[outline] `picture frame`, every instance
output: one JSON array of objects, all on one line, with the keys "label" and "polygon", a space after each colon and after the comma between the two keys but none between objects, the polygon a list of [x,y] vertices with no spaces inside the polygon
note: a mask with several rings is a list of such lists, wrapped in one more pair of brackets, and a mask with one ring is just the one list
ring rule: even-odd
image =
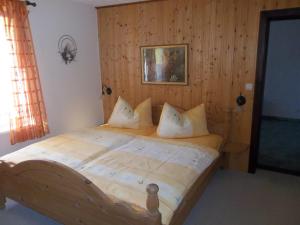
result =
[{"label": "picture frame", "polygon": [[142,84],[175,85],[188,85],[188,44],[178,44],[174,45],[168,45],[146,46],[141,46],[141,57],[142,79]]}]

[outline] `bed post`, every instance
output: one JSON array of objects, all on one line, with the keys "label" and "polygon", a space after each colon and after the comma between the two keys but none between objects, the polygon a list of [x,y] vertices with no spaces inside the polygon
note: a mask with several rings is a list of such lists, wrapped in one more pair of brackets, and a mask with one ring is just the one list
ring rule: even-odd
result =
[{"label": "bed post", "polygon": [[4,209],[5,207],[6,200],[5,195],[4,196],[2,189],[1,191],[1,186],[0,188],[0,210]]},{"label": "bed post", "polygon": [[4,209],[5,208],[6,198],[2,189],[1,185],[3,185],[3,164],[1,160],[0,162],[0,210]]},{"label": "bed post", "polygon": [[146,205],[149,212],[153,217],[155,221],[155,225],[162,225],[161,217],[161,213],[159,211],[159,201],[158,194],[159,188],[157,184],[149,184],[147,187],[147,193],[148,193]]}]

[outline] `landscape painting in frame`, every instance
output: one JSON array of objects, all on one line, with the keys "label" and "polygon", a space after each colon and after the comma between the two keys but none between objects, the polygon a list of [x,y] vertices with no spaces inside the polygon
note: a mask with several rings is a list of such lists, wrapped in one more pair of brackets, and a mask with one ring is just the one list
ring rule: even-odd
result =
[{"label": "landscape painting in frame", "polygon": [[187,58],[188,44],[183,44],[181,45],[175,45],[153,46],[149,46],[141,47],[142,69],[142,84],[162,84],[183,85],[187,85],[188,77],[188,65]]}]

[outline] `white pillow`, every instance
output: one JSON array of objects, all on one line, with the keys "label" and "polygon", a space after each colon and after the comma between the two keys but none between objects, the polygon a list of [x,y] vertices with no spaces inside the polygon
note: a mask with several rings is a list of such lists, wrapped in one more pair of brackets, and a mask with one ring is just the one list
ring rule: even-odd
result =
[{"label": "white pillow", "polygon": [[159,124],[157,130],[157,135],[164,138],[184,138],[201,136],[209,134],[207,127],[207,123],[204,103],[192,109],[181,114],[173,107],[167,103],[165,103],[162,111]]},{"label": "white pillow", "polygon": [[113,127],[123,128],[127,128],[140,129],[147,128],[153,126],[152,117],[152,113],[151,98],[146,99],[146,100],[138,105],[135,110],[133,110],[129,103],[124,100],[123,98],[119,97],[117,102],[115,105],[112,113],[109,120],[108,119],[108,124]]}]

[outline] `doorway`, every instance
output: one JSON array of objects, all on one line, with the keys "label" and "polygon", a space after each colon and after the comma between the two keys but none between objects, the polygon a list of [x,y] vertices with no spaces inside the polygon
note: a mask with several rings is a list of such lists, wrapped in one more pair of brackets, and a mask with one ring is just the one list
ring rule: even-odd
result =
[{"label": "doorway", "polygon": [[249,167],[249,172],[255,173],[256,168],[261,168],[298,175],[300,175],[300,8],[275,10],[261,12],[258,52],[257,59],[256,86],[255,88],[254,105],[252,129],[250,158]]}]

